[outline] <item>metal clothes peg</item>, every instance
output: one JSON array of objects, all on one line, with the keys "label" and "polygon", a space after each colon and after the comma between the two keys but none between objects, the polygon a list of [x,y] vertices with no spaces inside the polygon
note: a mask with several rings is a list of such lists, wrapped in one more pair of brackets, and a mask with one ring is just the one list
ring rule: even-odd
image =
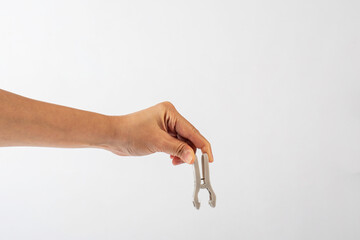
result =
[{"label": "metal clothes peg", "polygon": [[199,165],[198,161],[197,156],[195,156],[195,160],[193,165],[194,171],[194,186],[193,203],[195,208],[198,209],[200,208],[200,203],[198,199],[198,194],[200,189],[205,188],[208,190],[209,194],[209,202],[210,206],[214,208],[216,205],[216,196],[212,188],[210,181],[209,166],[209,161],[208,156],[205,152],[201,157],[202,171],[202,178],[200,175]]}]

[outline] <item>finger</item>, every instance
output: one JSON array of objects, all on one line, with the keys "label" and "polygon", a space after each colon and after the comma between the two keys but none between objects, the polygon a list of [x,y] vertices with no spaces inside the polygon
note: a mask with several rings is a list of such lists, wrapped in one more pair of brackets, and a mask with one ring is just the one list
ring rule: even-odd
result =
[{"label": "finger", "polygon": [[201,149],[202,153],[207,153],[209,156],[209,161],[212,162],[214,161],[211,146],[208,140],[204,137],[201,134],[194,126],[183,117],[179,114],[178,118],[176,122],[175,128],[174,130],[182,137],[187,139],[191,141],[195,146],[197,148]]},{"label": "finger", "polygon": [[196,150],[197,150],[196,146],[189,140],[182,137],[178,134],[176,134],[176,137],[181,141],[183,141],[187,143],[193,150],[196,155]]},{"label": "finger", "polygon": [[184,162],[191,164],[192,164],[195,158],[195,155],[193,149],[185,142],[171,136],[168,133],[164,132],[161,134],[161,138],[160,145],[158,148],[163,152],[167,153],[174,156],[174,158],[178,157],[180,159]]},{"label": "finger", "polygon": [[172,164],[176,166],[177,165],[183,164],[185,162],[180,159],[181,158],[176,157],[174,159],[173,157]]}]

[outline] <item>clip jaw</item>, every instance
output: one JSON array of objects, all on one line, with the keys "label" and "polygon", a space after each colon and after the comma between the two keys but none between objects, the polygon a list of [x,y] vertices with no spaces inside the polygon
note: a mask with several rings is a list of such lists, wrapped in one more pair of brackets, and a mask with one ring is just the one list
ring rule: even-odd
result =
[{"label": "clip jaw", "polygon": [[200,189],[205,188],[208,190],[209,194],[209,205],[214,208],[216,205],[216,196],[212,188],[210,181],[209,166],[209,161],[207,153],[203,154],[201,159],[202,165],[202,179],[200,176],[199,164],[198,161],[197,156],[195,156],[195,160],[193,165],[194,167],[194,188],[193,203],[195,208],[198,209],[200,208],[200,203],[198,199],[198,194],[200,190]]}]

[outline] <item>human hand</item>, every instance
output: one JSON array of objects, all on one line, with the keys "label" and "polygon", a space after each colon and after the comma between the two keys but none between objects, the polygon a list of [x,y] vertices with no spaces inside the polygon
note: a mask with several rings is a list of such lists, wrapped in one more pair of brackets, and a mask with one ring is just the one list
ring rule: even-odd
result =
[{"label": "human hand", "polygon": [[183,117],[178,112],[170,102],[163,102],[149,108],[130,114],[122,116],[109,116],[111,124],[113,130],[113,134],[104,148],[118,155],[125,156],[138,156],[151,154],[157,152],[163,152],[169,154],[173,164],[178,165],[185,162],[191,164],[194,162],[197,148],[201,149],[202,153],[207,153],[209,156],[209,161],[213,163],[213,156],[210,144],[200,133],[200,132]]}]

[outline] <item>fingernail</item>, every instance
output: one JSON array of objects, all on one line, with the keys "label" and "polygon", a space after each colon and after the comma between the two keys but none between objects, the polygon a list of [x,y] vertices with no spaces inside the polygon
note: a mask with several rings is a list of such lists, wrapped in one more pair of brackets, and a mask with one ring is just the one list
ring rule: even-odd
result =
[{"label": "fingernail", "polygon": [[184,153],[184,161],[189,164],[191,164],[193,159],[193,155],[192,151],[188,150],[187,149]]}]

